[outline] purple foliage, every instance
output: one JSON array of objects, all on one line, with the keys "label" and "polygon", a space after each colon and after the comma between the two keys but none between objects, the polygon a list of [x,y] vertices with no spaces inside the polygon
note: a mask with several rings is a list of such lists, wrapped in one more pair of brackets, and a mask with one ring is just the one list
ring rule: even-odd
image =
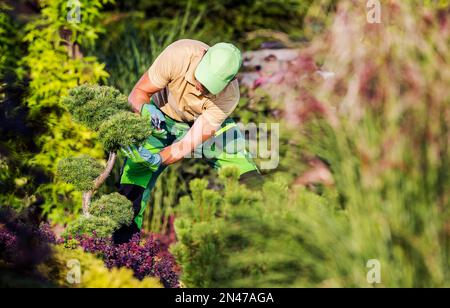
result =
[{"label": "purple foliage", "polygon": [[25,217],[20,217],[10,209],[4,208],[0,212],[0,259],[12,265],[17,268],[29,269],[40,263],[50,256],[51,250],[48,244],[55,239],[45,225],[42,229],[37,227]]},{"label": "purple foliage", "polygon": [[157,240],[151,237],[146,240],[143,245],[140,242],[140,236],[137,234],[127,243],[116,246],[112,244],[110,240],[91,237],[82,237],[78,238],[81,247],[87,252],[98,254],[102,256],[106,266],[109,268],[118,267],[125,267],[133,270],[135,275],[138,279],[142,279],[148,276],[160,278],[165,287],[172,288],[179,288],[178,273],[173,256],[166,250],[166,246],[162,244]]},{"label": "purple foliage", "polygon": [[[111,240],[94,237],[80,237],[76,239],[86,252],[97,254],[102,257],[107,268],[119,267],[125,267],[133,270],[136,277],[140,279],[150,276],[159,278],[166,288],[179,288],[179,270],[172,255],[168,251],[171,240],[163,236],[149,235],[141,244],[140,235],[136,234],[130,242],[115,246]],[[0,259],[12,265],[16,268],[30,269],[50,256],[51,252],[49,244],[63,244],[67,239],[57,240],[49,225],[44,223],[39,227],[22,217],[9,210],[0,210]]]},{"label": "purple foliage", "polygon": [[17,247],[17,237],[10,231],[4,227],[0,225],[0,258],[6,260],[10,260],[13,254]]},{"label": "purple foliage", "polygon": [[40,225],[39,229],[37,229],[36,234],[42,241],[48,243],[52,244],[56,244],[57,242],[56,236],[55,235],[51,229],[51,228],[50,224],[46,223],[44,223]]}]

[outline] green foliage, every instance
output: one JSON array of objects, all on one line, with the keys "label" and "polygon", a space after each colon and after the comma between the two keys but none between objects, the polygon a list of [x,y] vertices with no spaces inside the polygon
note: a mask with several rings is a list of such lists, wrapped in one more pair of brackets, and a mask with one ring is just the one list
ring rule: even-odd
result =
[{"label": "green foliage", "polygon": [[119,225],[130,225],[133,219],[134,215],[132,205],[130,201],[124,196],[118,193],[111,193],[113,194],[104,195],[99,199],[93,202],[90,208],[90,214],[94,216],[101,217],[105,217],[111,219]]},{"label": "green foliage", "polygon": [[202,40],[209,43],[216,43],[220,41],[245,41],[246,35],[250,32],[263,29],[289,33],[295,36],[301,33],[304,14],[313,1],[297,0],[282,1],[264,0],[248,0],[244,1],[232,0],[220,0],[208,3],[198,0],[185,0],[173,2],[164,2],[153,0],[140,0],[135,2],[131,5],[125,1],[116,1],[118,7],[124,11],[139,12],[145,12],[145,23],[141,26],[148,32],[154,32],[165,25],[174,23],[180,12],[185,11],[187,7],[193,15],[201,13],[202,17],[199,24],[199,30],[202,35]]},{"label": "green foliage", "polygon": [[131,111],[126,96],[116,89],[111,87],[85,84],[70,90],[68,96],[64,98],[63,103],[72,115],[73,119],[86,126],[92,130],[97,131],[102,123],[111,116],[121,111]]},{"label": "green foliage", "polygon": [[[186,7],[182,16],[178,16],[163,24],[158,25],[155,29],[149,29],[146,24],[154,21],[146,18],[142,11],[135,12],[118,16],[114,13],[111,13],[110,19],[115,21],[106,24],[107,33],[92,51],[100,59],[105,63],[110,76],[108,83],[127,93],[131,91],[134,85],[162,51],[170,44],[178,39],[185,38],[196,39],[200,38],[201,32],[197,29],[202,16],[201,11],[196,15],[192,16],[191,9]],[[118,44],[123,48],[117,49]]]},{"label": "green foliage", "polygon": [[[62,287],[93,288],[161,288],[162,286],[157,278],[148,277],[140,281],[134,277],[131,270],[124,268],[119,269],[115,268],[109,270],[104,266],[103,261],[97,258],[92,254],[84,252],[81,248],[75,249],[69,249],[62,246],[54,246],[52,259],[39,266],[39,274],[52,282],[55,286]],[[67,281],[68,270],[72,270],[73,278],[76,278],[78,264],[81,274],[79,283],[72,284]]]},{"label": "green foliage", "polygon": [[108,152],[116,152],[122,146],[141,143],[150,136],[152,131],[148,123],[148,119],[139,116],[131,112],[126,96],[122,94],[115,88],[106,86],[90,85],[81,85],[69,91],[69,95],[64,100],[64,104],[67,108],[75,120],[95,131],[98,131],[100,140],[104,148]]},{"label": "green foliage", "polygon": [[204,180],[193,180],[189,183],[193,194],[192,199],[188,197],[184,197],[180,200],[179,211],[179,216],[175,223],[178,241],[176,245],[171,248],[171,252],[175,255],[177,262],[182,268],[182,281],[189,287],[208,287],[221,285],[225,278],[223,271],[218,270],[223,264],[225,257],[223,232],[225,227],[222,218],[215,219],[217,207],[221,200],[218,193],[206,189],[208,183]]},{"label": "green foliage", "polygon": [[24,53],[21,44],[21,39],[20,26],[15,19],[12,10],[6,4],[2,3],[0,5],[0,121],[2,124],[0,126],[0,204],[8,204],[16,208],[24,208],[34,201],[30,198],[36,188],[33,181],[36,171],[28,165],[26,159],[29,155],[30,150],[33,146],[31,125],[27,125],[24,115],[25,111],[21,104],[24,90],[18,76],[22,73],[22,69],[18,64]]},{"label": "green foliage", "polygon": [[149,124],[149,119],[130,112],[119,112],[108,119],[102,124],[99,130],[99,138],[103,145],[106,151],[112,151],[114,152],[118,150],[123,146],[142,143],[152,134],[152,130]]},{"label": "green foliage", "polygon": [[[152,131],[149,125],[149,119],[135,114],[130,111],[126,97],[117,90],[111,87],[92,85],[82,85],[71,90],[64,100],[64,104],[76,120],[93,130],[97,130],[104,149],[109,152],[117,152],[121,146],[141,143],[150,136]],[[120,226],[130,224],[134,215],[131,202],[117,192],[109,195],[105,195],[93,203],[89,211],[92,216],[80,218],[68,227],[67,234],[72,235],[91,234],[95,232],[97,237],[108,237]],[[91,190],[97,190],[99,185],[94,184],[94,181],[104,169],[94,158],[87,156],[69,158],[61,161],[58,168],[58,176],[66,182],[74,185],[76,189],[84,191]]]},{"label": "green foliage", "polygon": [[65,231],[65,237],[72,236],[72,237],[85,235],[90,236],[95,236],[99,238],[106,238],[110,237],[113,232],[119,228],[118,223],[113,220],[109,218],[104,216],[100,217],[94,216],[84,217],[84,216],[70,223]]},{"label": "green foliage", "polygon": [[36,190],[49,181],[48,176],[37,166],[29,161],[36,153],[35,137],[43,131],[39,121],[28,121],[28,109],[24,103],[27,92],[27,80],[22,78],[28,73],[27,68],[23,66],[21,60],[26,54],[27,47],[23,40],[23,26],[15,11],[2,1],[0,8],[0,129],[0,204],[6,204],[18,210],[23,210],[41,200]]},{"label": "green foliage", "polygon": [[[124,267],[108,269],[104,266],[104,262],[95,255],[85,252],[80,248],[70,248],[60,245],[51,245],[52,254],[41,263],[28,271],[18,271],[0,262],[0,286],[8,288],[21,288],[25,287],[42,288],[161,288],[163,287],[158,278],[151,277],[147,277],[142,280],[135,279],[133,271]],[[74,279],[69,282],[68,277]]]},{"label": "green foliage", "polygon": [[[94,134],[72,121],[69,114],[65,112],[61,103],[61,98],[67,95],[68,90],[80,84],[105,81],[108,75],[104,69],[104,65],[99,63],[96,58],[82,54],[80,46],[85,48],[93,45],[102,29],[100,21],[102,17],[100,11],[105,3],[110,1],[99,1],[81,0],[81,23],[71,23],[67,21],[67,0],[46,0],[38,2],[41,8],[40,14],[32,21],[26,24],[24,28],[25,34],[24,41],[28,44],[27,55],[22,59],[21,64],[29,69],[29,81],[25,104],[29,110],[28,120],[40,127],[40,134],[35,138],[38,148],[37,153],[29,161],[30,165],[43,171],[51,179],[54,175],[57,167],[55,162],[65,157],[82,154],[87,154],[95,158],[104,157],[100,144],[96,142]],[[72,186],[59,183],[41,184],[35,193],[43,197],[44,202],[43,209],[45,214],[49,214],[51,219],[56,222],[65,222],[70,216],[65,211],[76,212],[80,199],[80,193],[74,192]]]},{"label": "green foliage", "polygon": [[11,77],[15,75],[16,63],[20,55],[19,42],[17,35],[17,26],[9,15],[10,9],[3,4],[0,4],[0,104],[4,101],[6,93],[6,81],[10,81]]},{"label": "green foliage", "polygon": [[82,274],[79,285],[75,285],[76,287],[87,288],[163,288],[158,278],[147,277],[142,280],[135,278],[132,270],[124,268],[114,268],[110,270],[104,267],[103,262],[92,255],[81,250],[83,249],[70,250],[57,246],[55,249],[56,254],[55,261],[59,265],[61,269],[58,274],[58,280],[65,286],[71,287],[74,285],[68,285],[66,278],[67,274],[67,264],[68,260],[79,260],[82,270]]},{"label": "green foliage", "polygon": [[100,175],[104,168],[97,160],[89,156],[85,155],[78,156],[64,159],[59,162],[57,172],[57,176],[65,182],[74,185],[75,189],[79,191],[85,191],[90,190],[94,188],[94,180]]},{"label": "green foliage", "polygon": [[[182,282],[190,287],[369,287],[366,277],[367,271],[366,264],[368,260],[376,258],[382,263],[383,286],[448,286],[450,282],[444,276],[446,265],[444,252],[448,243],[433,231],[446,219],[430,213],[424,216],[424,211],[413,212],[398,199],[383,202],[372,200],[373,193],[352,191],[354,197],[363,195],[366,202],[353,205],[342,211],[337,199],[328,193],[321,196],[301,188],[289,189],[285,180],[281,176],[266,183],[257,197],[244,187],[229,181],[221,192],[206,189],[207,182],[194,180],[191,185],[192,198],[182,198],[177,218],[175,225],[178,241],[171,249],[182,269]],[[425,228],[417,233],[401,223],[407,216],[410,224],[418,223]],[[417,242],[411,255],[410,238]],[[232,175],[234,171],[223,171],[222,178]],[[417,201],[415,206],[423,207]],[[384,206],[388,202],[390,207]]]},{"label": "green foliage", "polygon": [[66,237],[73,237],[85,235],[90,236],[94,235],[99,238],[109,238],[115,230],[124,225],[130,225],[134,216],[132,204],[126,197],[118,193],[111,193],[113,194],[104,195],[92,203],[89,210],[89,216],[83,216],[69,224],[65,231],[64,236]]},{"label": "green foliage", "polygon": [[[173,250],[183,270],[182,280],[189,286],[234,287],[373,287],[367,280],[367,262],[373,258],[381,262],[381,287],[449,287],[450,235],[448,231],[449,211],[449,171],[448,122],[445,117],[449,95],[447,68],[448,58],[449,35],[432,25],[445,13],[417,7],[408,2],[392,2],[388,8],[390,24],[382,27],[365,27],[367,20],[350,1],[342,1],[340,10],[329,19],[330,32],[316,39],[314,52],[336,75],[327,82],[304,86],[305,78],[299,75],[291,94],[310,94],[324,110],[296,129],[287,151],[281,154],[292,159],[290,152],[302,157],[315,157],[328,165],[335,185],[308,184],[312,191],[300,186],[288,186],[290,176],[280,174],[273,180],[268,180],[258,198],[253,198],[250,192],[234,183],[232,170],[222,174],[225,186],[221,192],[208,191],[221,203],[208,208],[216,211],[207,217],[208,225],[201,218],[196,204],[204,203],[205,186],[192,185],[192,198],[181,203],[176,229],[179,239]],[[214,268],[204,269],[203,260],[209,260]],[[299,104],[309,103],[299,98]],[[214,249],[201,250],[209,245]],[[368,38],[362,44],[360,38]]]}]

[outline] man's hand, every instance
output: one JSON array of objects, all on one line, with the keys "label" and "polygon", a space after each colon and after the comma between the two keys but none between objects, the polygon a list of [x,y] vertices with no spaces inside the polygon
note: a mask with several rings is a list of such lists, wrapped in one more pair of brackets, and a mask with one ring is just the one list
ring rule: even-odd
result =
[{"label": "man's hand", "polygon": [[194,123],[190,130],[188,132],[183,138],[183,139],[163,149],[160,153],[162,160],[163,165],[169,165],[174,163],[180,160],[188,154],[192,153],[195,149],[207,140],[214,135],[215,131],[221,126],[212,126],[201,114]]},{"label": "man's hand", "polygon": [[145,117],[149,117],[150,119],[151,124],[154,129],[152,133],[152,135],[160,139],[166,139],[167,137],[167,131],[163,128],[163,124],[165,121],[165,117],[163,113],[155,106],[152,104],[146,104],[142,107],[141,114],[141,115]]},{"label": "man's hand", "polygon": [[153,171],[156,171],[160,166],[162,162],[161,156],[157,153],[152,153],[147,149],[142,146],[137,147],[134,145],[123,147],[121,150],[132,162],[137,163],[143,163]]}]

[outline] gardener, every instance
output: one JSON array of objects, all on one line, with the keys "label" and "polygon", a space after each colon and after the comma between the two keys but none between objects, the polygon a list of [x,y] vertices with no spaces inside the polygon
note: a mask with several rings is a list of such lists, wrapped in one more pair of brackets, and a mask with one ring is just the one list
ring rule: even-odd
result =
[{"label": "gardener", "polygon": [[242,179],[260,174],[245,148],[245,141],[235,122],[229,117],[238,104],[240,94],[236,75],[242,63],[241,51],[231,44],[220,43],[211,47],[199,41],[186,39],[174,42],[163,51],[134,87],[129,97],[129,102],[135,112],[147,117],[155,131],[144,145],[127,147],[122,150],[127,157],[121,177],[119,192],[132,201],[136,217],[131,227],[124,227],[115,233],[114,239],[117,244],[128,241],[132,235],[140,231],[142,224],[144,211],[157,178],[167,166],[189,156],[204,158],[216,169],[232,165],[238,168]]}]

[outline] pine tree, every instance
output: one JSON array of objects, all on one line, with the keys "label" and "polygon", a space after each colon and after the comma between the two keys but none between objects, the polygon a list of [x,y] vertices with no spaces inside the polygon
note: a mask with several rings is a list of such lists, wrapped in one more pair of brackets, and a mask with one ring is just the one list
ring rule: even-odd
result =
[{"label": "pine tree", "polygon": [[68,233],[77,234],[96,232],[98,237],[106,237],[121,225],[129,225],[133,217],[133,212],[130,200],[117,193],[106,195],[91,203],[92,198],[102,185],[111,172],[116,160],[118,150],[123,146],[142,143],[150,136],[152,131],[147,119],[140,117],[132,112],[125,96],[112,87],[92,85],[82,85],[69,91],[69,95],[62,101],[75,121],[87,127],[98,134],[105,151],[109,153],[106,166],[102,166],[97,160],[87,155],[81,155],[64,159],[59,162],[57,174],[60,179],[72,185],[78,190],[83,192],[83,198],[82,202],[83,216],[68,228]]}]

